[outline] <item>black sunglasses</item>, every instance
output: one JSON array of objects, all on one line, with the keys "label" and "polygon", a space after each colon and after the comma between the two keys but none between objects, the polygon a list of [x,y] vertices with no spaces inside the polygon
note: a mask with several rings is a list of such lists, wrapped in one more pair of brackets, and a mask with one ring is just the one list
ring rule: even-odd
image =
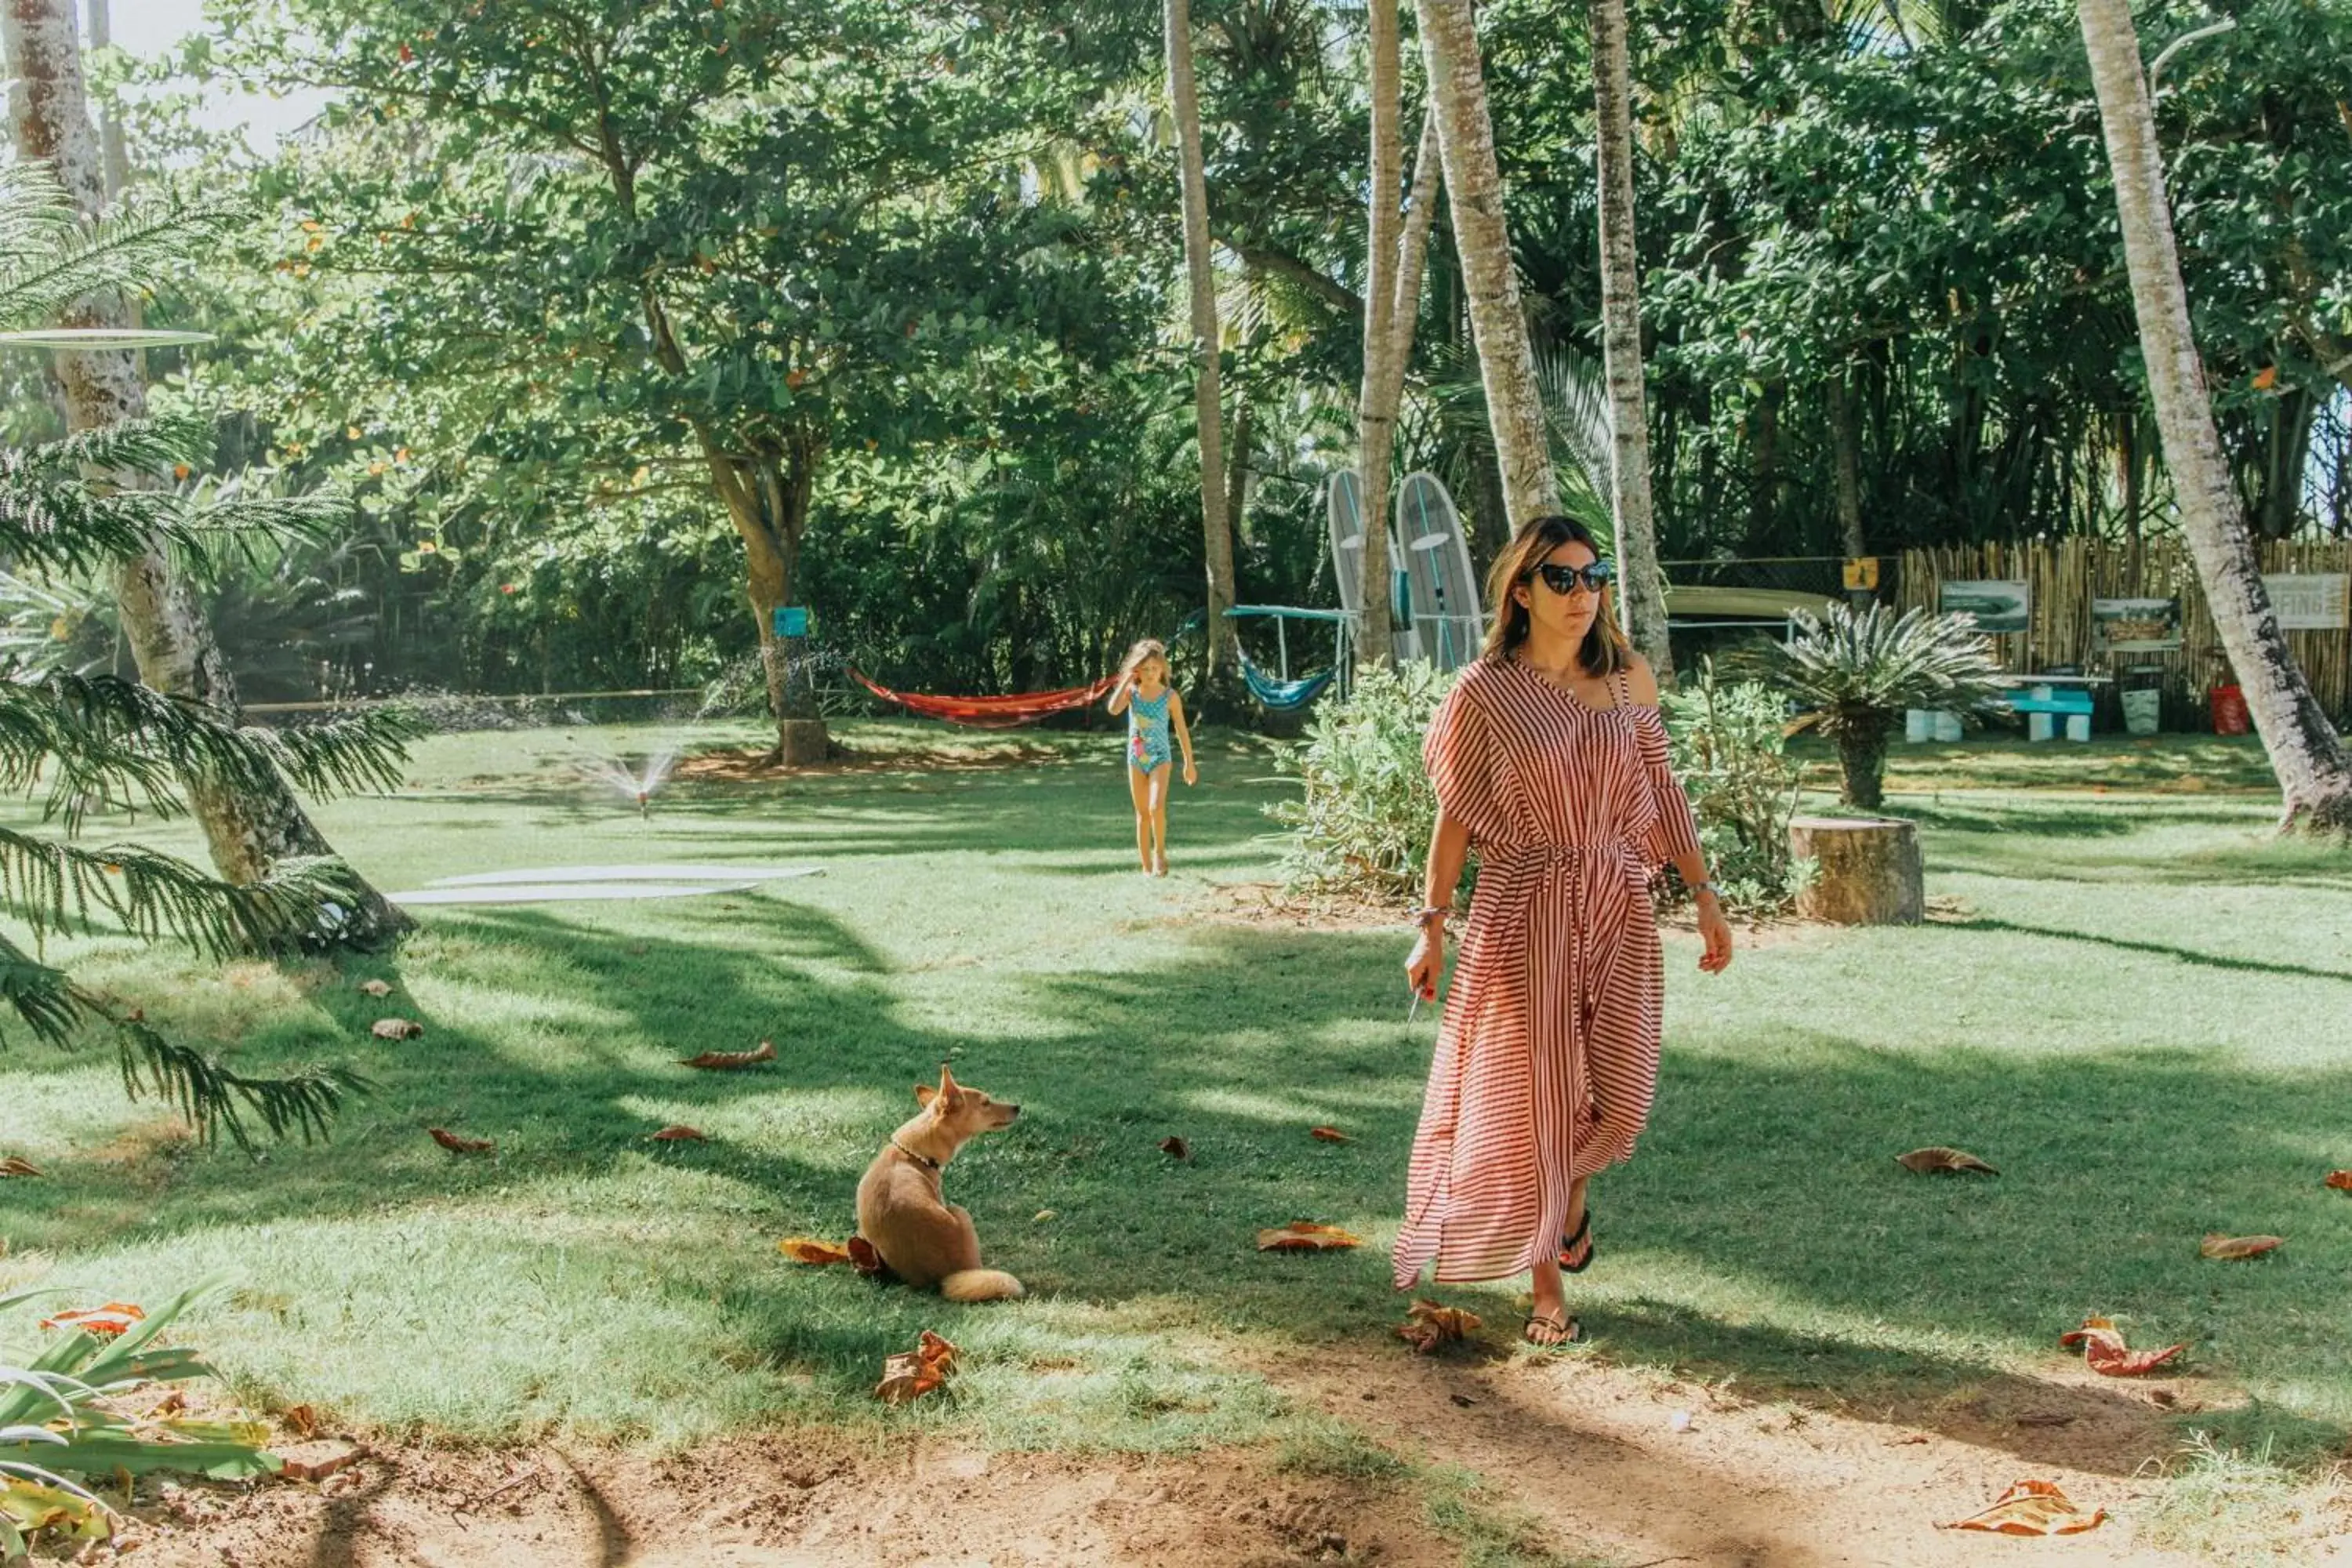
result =
[{"label": "black sunglasses", "polygon": [[1582,568],[1543,563],[1535,568],[1532,575],[1539,578],[1555,593],[1564,596],[1572,593],[1580,583],[1589,591],[1597,595],[1615,579],[1614,564],[1605,560],[1597,560]]}]

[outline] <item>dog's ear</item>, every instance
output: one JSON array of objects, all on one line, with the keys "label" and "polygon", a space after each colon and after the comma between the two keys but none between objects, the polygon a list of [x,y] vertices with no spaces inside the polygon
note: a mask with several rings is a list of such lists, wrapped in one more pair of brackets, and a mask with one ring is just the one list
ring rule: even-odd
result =
[{"label": "dog's ear", "polygon": [[930,1105],[938,1092],[932,1086],[926,1084],[916,1084],[913,1092],[919,1105],[927,1107]]},{"label": "dog's ear", "polygon": [[952,1110],[960,1105],[966,1097],[966,1093],[955,1081],[948,1065],[943,1062],[939,1084],[935,1093],[936,1100],[943,1109]]}]

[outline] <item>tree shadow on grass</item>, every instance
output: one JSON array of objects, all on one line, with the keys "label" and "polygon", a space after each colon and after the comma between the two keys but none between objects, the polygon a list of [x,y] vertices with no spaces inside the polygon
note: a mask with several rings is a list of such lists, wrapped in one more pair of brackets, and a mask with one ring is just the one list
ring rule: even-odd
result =
[{"label": "tree shadow on grass", "polygon": [[2135,940],[2081,931],[2072,931],[1978,916],[1937,922],[1941,930],[2001,932],[2093,944],[2123,952],[2145,954],[2199,966],[2242,973],[2352,983],[2352,972],[2203,952],[2172,944]]}]

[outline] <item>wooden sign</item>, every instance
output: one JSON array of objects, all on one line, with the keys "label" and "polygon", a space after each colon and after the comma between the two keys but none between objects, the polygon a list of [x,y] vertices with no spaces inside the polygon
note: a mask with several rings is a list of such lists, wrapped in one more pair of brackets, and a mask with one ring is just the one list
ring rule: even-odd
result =
[{"label": "wooden sign", "polygon": [[2344,628],[2352,621],[2352,574],[2265,574],[2263,580],[2282,630],[2327,630]]},{"label": "wooden sign", "polygon": [[1879,561],[1874,556],[1845,559],[1843,568],[1843,584],[1846,590],[1853,592],[1875,592],[1879,585]]}]

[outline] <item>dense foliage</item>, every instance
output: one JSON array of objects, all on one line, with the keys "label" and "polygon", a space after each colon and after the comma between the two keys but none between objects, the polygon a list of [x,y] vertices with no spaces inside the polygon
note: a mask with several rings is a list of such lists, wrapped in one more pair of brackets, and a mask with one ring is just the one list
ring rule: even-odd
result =
[{"label": "dense foliage", "polygon": [[[274,215],[243,246],[277,269],[204,268],[173,309],[224,335],[183,401],[245,409],[227,440],[299,486],[338,476],[362,503],[348,536],[243,590],[285,608],[326,591],[299,684],[538,689],[700,682],[754,646],[754,603],[779,593],[814,606],[819,641],[901,684],[989,691],[1090,676],[1132,636],[1169,631],[1201,598],[1173,178],[1149,9],[842,0],[574,0],[455,12],[430,0],[237,0],[211,37],[148,70],[133,143],[203,184],[258,181]],[[2072,7],[2055,0],[1885,7],[1657,0],[1634,9],[1640,230],[1660,529],[1672,575],[1833,590],[1836,556],[1932,542],[2169,530],[2095,109]],[[2352,529],[2351,12],[2303,0],[2254,0],[2166,65],[2158,102],[2189,291],[2247,525],[2271,534]],[[1244,600],[1333,604],[1318,484],[1347,452],[1360,339],[1364,124],[1360,17],[1302,0],[1200,0],[1193,9],[1223,302]],[[1568,507],[1591,516],[1598,305],[1584,17],[1555,0],[1500,0],[1480,9],[1515,243],[1562,441]],[[1500,540],[1500,498],[1443,211],[1395,459],[1449,479],[1482,554]],[[186,96],[229,79],[334,89],[322,121],[266,154],[190,131]],[[2140,16],[2150,55],[2208,16],[2189,0],[2159,0]]]},{"label": "dense foliage", "polygon": [[1811,861],[1792,858],[1787,826],[1797,807],[1803,769],[1787,754],[1787,701],[1762,682],[1721,683],[1711,662],[1703,662],[1696,677],[1661,700],[1676,774],[1689,795],[1710,872],[1727,909],[1759,915],[1784,910],[1804,889],[1817,870]]}]

